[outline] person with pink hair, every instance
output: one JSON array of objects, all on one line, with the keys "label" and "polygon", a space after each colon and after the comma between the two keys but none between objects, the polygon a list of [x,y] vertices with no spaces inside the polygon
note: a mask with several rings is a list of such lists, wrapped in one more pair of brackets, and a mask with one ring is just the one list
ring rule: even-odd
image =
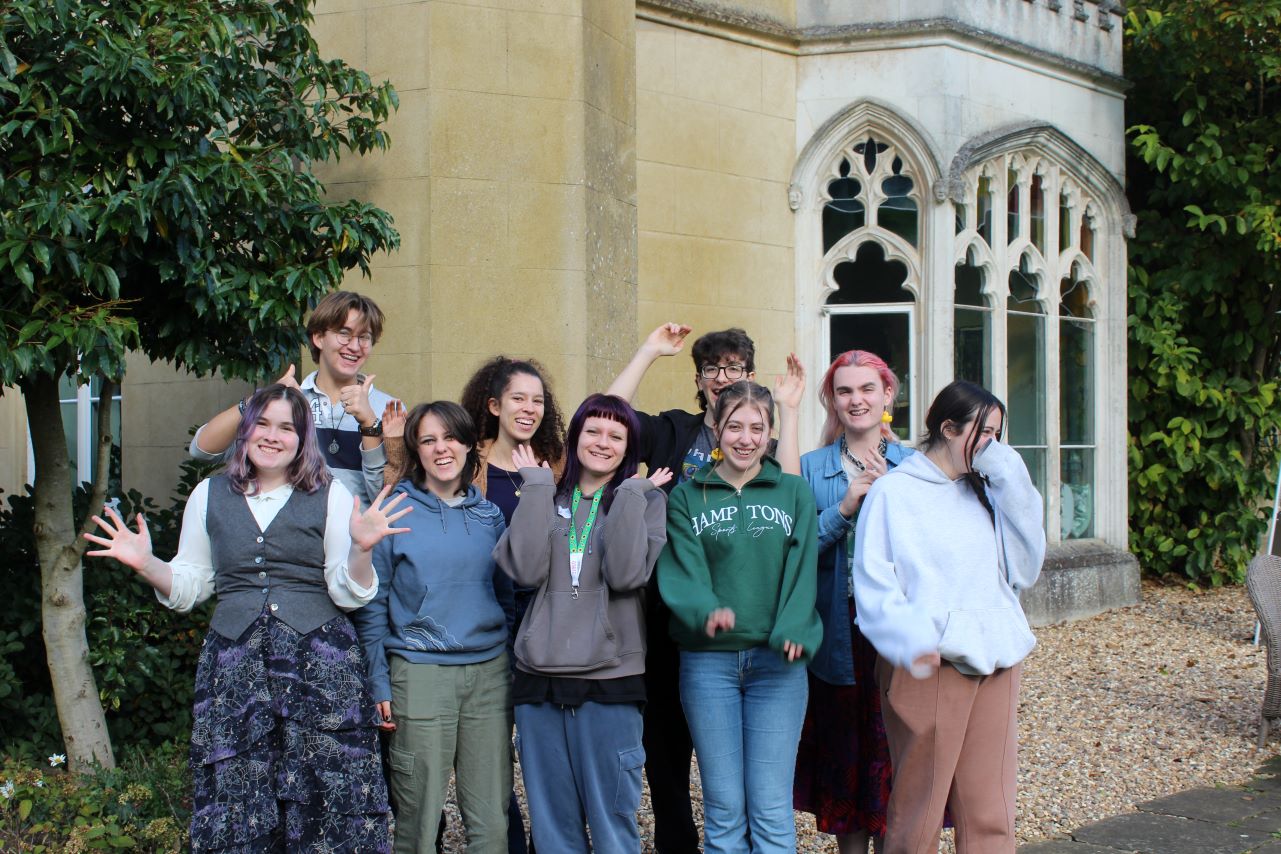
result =
[{"label": "person with pink hair", "polygon": [[875,678],[876,652],[857,628],[851,577],[854,533],[860,506],[872,483],[913,452],[899,444],[889,427],[898,380],[883,359],[867,351],[853,350],[839,354],[823,376],[819,397],[827,413],[819,448],[801,457],[802,474],[812,488],[819,515],[819,558],[817,608],[824,624],[823,641],[809,665],[810,700],[800,742],[794,788],[794,808],[815,814],[818,830],[836,835],[840,853],[866,852],[869,838],[884,835],[891,771]]}]

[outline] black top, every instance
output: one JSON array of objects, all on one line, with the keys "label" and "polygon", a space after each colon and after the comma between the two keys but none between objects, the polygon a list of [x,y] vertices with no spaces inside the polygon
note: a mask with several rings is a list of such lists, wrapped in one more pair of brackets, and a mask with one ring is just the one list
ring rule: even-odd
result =
[{"label": "black top", "polygon": [[500,509],[506,525],[510,526],[512,517],[516,509],[519,499],[517,492],[522,484],[522,480],[518,472],[507,471],[488,462],[487,467],[486,491],[485,498],[494,504]]},{"label": "black top", "polygon": [[[703,412],[694,413],[673,409],[654,415],[638,411],[637,415],[641,425],[640,459],[651,470],[661,467],[666,467],[676,474],[680,473],[688,450],[694,443],[704,419]],[[668,494],[676,487],[678,478],[674,477],[661,488]]]},{"label": "black top", "polygon": [[645,679],[643,675],[637,675],[598,680],[564,677],[557,677],[531,673],[516,668],[512,692],[513,704],[536,704],[545,702],[567,707],[578,707],[587,702],[607,704],[645,703],[646,699]]}]

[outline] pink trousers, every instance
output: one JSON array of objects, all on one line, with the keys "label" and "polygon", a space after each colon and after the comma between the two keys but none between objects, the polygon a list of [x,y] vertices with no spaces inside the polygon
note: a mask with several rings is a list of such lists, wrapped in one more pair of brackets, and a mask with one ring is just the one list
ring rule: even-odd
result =
[{"label": "pink trousers", "polygon": [[1014,854],[1017,769],[1017,706],[1021,664],[984,677],[966,676],[945,662],[929,679],[915,680],[908,671],[878,659],[876,672],[893,771],[884,850],[889,854],[937,854],[945,807],[949,807],[955,824],[957,854]]}]

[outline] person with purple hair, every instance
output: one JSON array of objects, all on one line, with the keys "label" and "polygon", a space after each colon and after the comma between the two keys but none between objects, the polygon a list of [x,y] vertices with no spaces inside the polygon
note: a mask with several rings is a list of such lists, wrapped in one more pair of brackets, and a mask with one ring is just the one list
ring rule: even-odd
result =
[{"label": "person with purple hair", "polygon": [[593,394],[582,403],[570,422],[566,446],[570,453],[558,483],[547,461],[540,462],[527,444],[512,453],[524,485],[511,523],[493,552],[497,563],[516,583],[537,589],[516,641],[517,666],[513,688],[518,744],[535,843],[540,852],[641,851],[636,814],[640,804],[644,759],[641,709],[645,701],[645,588],[666,539],[666,498],[661,488],[673,474],[661,467],[646,478],[638,476],[639,422],[630,405],[618,396]]},{"label": "person with purple hair", "polygon": [[402,495],[387,501],[385,488],[367,510],[328,470],[318,447],[307,401],[299,390],[278,383],[257,392],[247,401],[225,472],[198,483],[184,510],[178,553],[169,563],[155,557],[143,514],[137,515],[135,531],[109,506],[105,518],[93,516],[100,532],[84,536],[101,548],[88,554],[115,559],[138,572],[165,606],[185,613],[217,593],[217,602],[198,662],[190,763],[193,776],[192,850],[390,852],[389,807],[377,740],[378,715],[366,678],[362,652],[349,613],[370,601],[378,590],[370,550],[385,537],[407,531],[393,526],[409,509],[394,510]]}]

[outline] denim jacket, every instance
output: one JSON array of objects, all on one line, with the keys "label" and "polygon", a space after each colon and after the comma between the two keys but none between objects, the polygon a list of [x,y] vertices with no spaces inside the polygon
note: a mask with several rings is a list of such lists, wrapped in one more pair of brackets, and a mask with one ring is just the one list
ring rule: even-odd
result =
[{"label": "denim jacket", "polygon": [[[819,559],[817,609],[824,626],[823,641],[809,665],[810,672],[831,685],[849,685],[854,683],[851,629],[849,559],[847,545],[857,523],[857,516],[847,520],[840,513],[839,504],[848,487],[848,478],[841,463],[839,440],[804,455],[801,460],[802,475],[810,485],[818,508]],[[887,465],[892,469],[914,451],[897,443],[888,443],[886,451]]]}]

